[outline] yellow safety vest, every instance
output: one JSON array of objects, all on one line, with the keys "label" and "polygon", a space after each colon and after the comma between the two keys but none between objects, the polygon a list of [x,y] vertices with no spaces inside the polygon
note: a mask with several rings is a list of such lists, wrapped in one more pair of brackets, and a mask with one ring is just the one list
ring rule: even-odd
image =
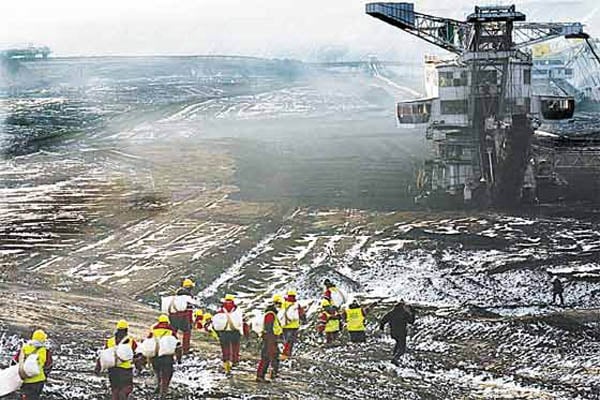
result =
[{"label": "yellow safety vest", "polygon": [[161,328],[153,328],[152,331],[153,337],[159,339],[165,336],[172,335],[173,331],[169,329]]},{"label": "yellow safety vest", "polygon": [[45,373],[43,368],[46,362],[47,356],[47,351],[45,347],[37,347],[27,342],[22,348],[23,356],[23,361],[30,355],[37,352],[38,356],[38,364],[40,368],[40,373],[33,377],[24,379],[23,382],[28,384],[41,382],[46,381]]},{"label": "yellow safety vest", "polygon": [[[116,364],[116,367],[126,369],[132,369],[133,365],[132,361],[123,361],[119,360],[117,361],[121,361]],[[116,347],[117,344],[114,336],[110,338],[108,338],[106,346],[107,348],[111,348]],[[133,340],[134,339],[129,336],[127,336],[128,341],[126,344],[132,347]]]},{"label": "yellow safety vest", "polygon": [[[204,314],[203,319],[203,330],[213,338],[217,340],[219,339],[217,332],[212,328],[212,317],[208,317],[210,316],[208,314]],[[210,328],[207,329],[207,324],[210,320],[210,323],[211,321]]]},{"label": "yellow safety vest", "polygon": [[324,311],[326,315],[327,319],[327,321],[325,325],[325,332],[328,333],[338,332],[340,329],[340,323],[339,319],[331,319],[331,317],[335,314],[330,314],[326,311]]},{"label": "yellow safety vest", "polygon": [[364,319],[365,319],[361,308],[350,308],[346,310],[347,330],[350,332],[365,331]]},{"label": "yellow safety vest", "polygon": [[284,324],[283,328],[286,329],[299,329],[300,325],[300,321],[298,320],[288,320],[287,317],[287,312],[289,308],[295,304],[297,304],[294,302],[290,302],[286,301],[283,306],[284,316]]},{"label": "yellow safety vest", "polygon": [[267,311],[269,312],[265,313],[265,317],[269,314],[273,314],[274,318],[273,329],[273,334],[276,336],[280,336],[283,332],[283,330],[280,323],[276,313],[275,313],[272,311]]}]

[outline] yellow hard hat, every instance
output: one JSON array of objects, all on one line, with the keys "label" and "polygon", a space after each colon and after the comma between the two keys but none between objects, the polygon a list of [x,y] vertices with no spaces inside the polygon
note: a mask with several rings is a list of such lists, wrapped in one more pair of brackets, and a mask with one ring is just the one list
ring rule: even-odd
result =
[{"label": "yellow hard hat", "polygon": [[226,294],[225,299],[225,301],[235,301],[235,296],[232,294]]},{"label": "yellow hard hat", "polygon": [[282,296],[278,294],[275,294],[272,299],[272,302],[275,303],[283,303],[284,300]]},{"label": "yellow hard hat", "polygon": [[127,321],[125,320],[119,320],[116,325],[116,329],[118,330],[123,329],[128,329],[129,327],[129,325]]},{"label": "yellow hard hat", "polygon": [[158,317],[158,322],[163,323],[169,323],[170,321],[168,316],[164,314],[163,314]]},{"label": "yellow hard hat", "polygon": [[34,331],[32,335],[31,339],[39,342],[43,342],[47,340],[47,335],[43,330],[39,329],[35,331]]},{"label": "yellow hard hat", "polygon": [[326,299],[322,299],[321,302],[321,307],[327,307],[331,305],[330,301]]},{"label": "yellow hard hat", "polygon": [[212,319],[212,314],[208,313],[204,313],[206,314],[203,314],[203,321],[207,321],[211,319]]},{"label": "yellow hard hat", "polygon": [[195,309],[194,316],[197,317],[202,316],[203,314],[203,310],[199,309],[197,309],[196,311]]},{"label": "yellow hard hat", "polygon": [[290,296],[296,296],[297,294],[296,290],[295,289],[291,289],[287,291],[287,295]]},{"label": "yellow hard hat", "polygon": [[188,278],[184,279],[182,283],[182,287],[188,288],[190,287],[194,287],[195,285],[195,283],[190,279],[186,279]]}]

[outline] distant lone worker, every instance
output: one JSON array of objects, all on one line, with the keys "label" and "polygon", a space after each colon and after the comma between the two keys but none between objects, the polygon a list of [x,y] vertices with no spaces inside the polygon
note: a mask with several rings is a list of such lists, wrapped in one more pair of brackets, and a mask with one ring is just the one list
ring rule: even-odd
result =
[{"label": "distant lone worker", "polygon": [[463,196],[464,204],[467,206],[471,204],[472,202],[472,195],[473,189],[472,184],[470,181],[466,181],[464,185],[463,190]]},{"label": "distant lone worker", "polygon": [[386,324],[390,324],[392,338],[396,341],[396,344],[393,351],[392,363],[398,365],[400,357],[406,352],[407,323],[413,324],[415,320],[414,313],[410,307],[401,300],[394,306],[394,308],[384,316],[380,322],[380,330],[384,330]]},{"label": "distant lone worker", "polygon": [[560,306],[564,305],[564,300],[563,296],[564,288],[562,281],[557,277],[554,277],[551,282],[552,282],[553,302],[554,303],[556,303],[557,296],[560,300]]}]

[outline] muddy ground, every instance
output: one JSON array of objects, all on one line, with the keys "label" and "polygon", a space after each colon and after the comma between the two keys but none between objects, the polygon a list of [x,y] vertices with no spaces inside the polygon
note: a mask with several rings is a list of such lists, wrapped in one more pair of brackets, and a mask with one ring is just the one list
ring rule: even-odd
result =
[{"label": "muddy ground", "polygon": [[[386,70],[386,80],[366,69],[328,68],[256,59],[60,59],[45,63],[26,63],[12,82],[4,82],[0,113],[3,158],[0,165],[0,304],[2,308],[0,362],[5,363],[20,341],[36,326],[49,330],[57,361],[47,389],[47,399],[98,399],[107,397],[106,379],[91,374],[96,350],[121,316],[133,322],[135,335],[142,336],[156,316],[159,295],[171,292],[185,275],[193,278],[208,310],[226,293],[234,292],[248,313],[262,308],[273,294],[294,286],[314,317],[323,279],[329,277],[366,304],[375,304],[369,317],[367,345],[325,348],[311,325],[304,328],[296,357],[284,363],[279,383],[265,387],[253,383],[258,344],[255,339],[245,342],[241,364],[230,379],[222,376],[217,343],[197,334],[194,354],[177,369],[172,399],[223,398],[600,399],[600,264],[600,226],[594,212],[553,214],[540,209],[518,213],[486,212],[436,212],[413,209],[410,187],[426,149],[421,131],[398,130],[393,119],[393,102],[419,90],[419,77],[412,69]],[[418,311],[409,341],[409,351],[397,368],[388,361],[393,342],[377,329],[377,319],[401,297]],[[552,305],[549,280],[557,275],[566,281],[565,308]],[[153,380],[145,373],[136,378],[135,399],[152,398]]]}]

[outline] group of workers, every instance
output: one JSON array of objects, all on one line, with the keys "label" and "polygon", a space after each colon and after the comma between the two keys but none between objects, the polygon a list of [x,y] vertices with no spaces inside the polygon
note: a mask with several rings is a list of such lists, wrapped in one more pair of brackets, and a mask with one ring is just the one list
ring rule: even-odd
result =
[{"label": "group of workers", "polygon": [[[177,340],[177,344],[172,354],[161,354],[158,350],[159,340],[167,336],[172,336],[177,339],[177,329],[173,326],[169,316],[162,314],[158,318],[156,323],[150,329],[146,339],[152,339],[156,344],[156,353],[151,357],[146,357],[141,353],[137,352],[138,344],[134,338],[129,335],[129,323],[124,320],[117,321],[116,330],[113,336],[107,339],[104,349],[112,349],[118,346],[128,346],[131,350],[132,357],[128,359],[120,359],[117,351],[115,365],[107,369],[111,391],[112,400],[127,400],[133,389],[133,369],[142,370],[146,364],[151,365],[157,380],[157,386],[155,392],[162,400],[166,397],[174,369],[175,361],[181,363],[183,353],[181,343]],[[96,364],[95,373],[99,374],[103,370],[99,359]]]},{"label": "group of workers", "polygon": [[[151,365],[157,380],[156,394],[163,400],[167,395],[174,368],[174,362],[181,363],[183,355],[190,353],[190,341],[193,327],[217,339],[220,343],[224,372],[230,376],[232,368],[240,362],[240,345],[242,336],[249,336],[251,327],[261,336],[262,344],[256,374],[256,382],[267,383],[266,375],[270,368],[270,379],[277,377],[280,362],[292,357],[295,344],[298,340],[298,332],[301,326],[307,323],[306,310],[298,303],[296,290],[288,290],[285,296],[275,294],[258,320],[249,322],[243,315],[232,294],[227,294],[214,315],[194,308],[195,302],[190,302],[184,311],[175,311],[161,315],[150,329],[146,339],[151,341],[149,346],[157,346],[151,357],[139,350],[145,345],[145,340],[140,344],[129,333],[129,323],[124,320],[117,321],[115,333],[106,341],[104,349],[114,350],[114,363],[107,368],[112,400],[127,400],[133,389],[133,369],[141,370],[147,365]],[[325,280],[325,289],[320,303],[321,307],[316,326],[317,332],[324,334],[326,345],[331,345],[338,340],[343,329],[347,330],[351,342],[361,343],[366,341],[365,319],[370,307],[362,307],[355,299],[345,308],[345,295],[329,280]],[[35,353],[41,370],[37,376],[24,377],[21,389],[21,400],[39,400],[48,373],[52,366],[52,356],[46,345],[47,335],[41,330],[37,330],[14,358],[14,362],[22,364],[26,358]],[[396,341],[392,362],[396,363],[406,348],[407,323],[414,323],[414,312],[401,301],[380,321],[380,330],[390,323],[392,336]],[[194,282],[186,278],[175,294],[193,297],[192,292]],[[162,339],[170,336],[176,344],[172,351],[162,354]],[[95,372],[100,374],[104,369],[100,357],[96,364]],[[178,339],[178,332],[182,332],[182,340]],[[284,343],[280,353],[279,343]]]}]

